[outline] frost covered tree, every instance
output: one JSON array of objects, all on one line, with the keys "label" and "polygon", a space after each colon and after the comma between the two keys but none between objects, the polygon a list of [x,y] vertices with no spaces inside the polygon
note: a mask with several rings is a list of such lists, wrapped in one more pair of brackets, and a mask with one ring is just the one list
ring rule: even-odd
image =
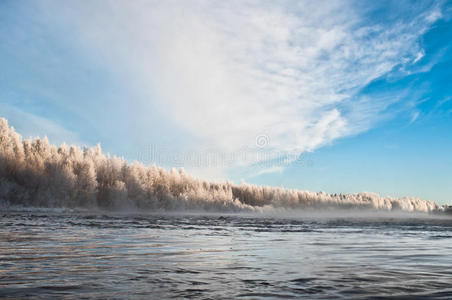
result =
[{"label": "frost covered tree", "polygon": [[217,211],[251,211],[275,208],[293,209],[322,208],[362,208],[380,210],[397,210],[430,212],[439,209],[434,202],[408,197],[401,198],[381,197],[376,194],[367,193],[353,194],[331,194],[285,189],[281,187],[256,186],[247,184],[235,185],[230,182],[217,183],[205,181],[192,177],[183,170],[172,169],[168,171],[154,165],[147,167],[137,162],[129,164],[122,158],[103,154],[100,145],[93,148],[89,148],[63,144],[58,147],[49,143],[47,138],[24,139],[9,126],[7,120],[2,118],[0,122],[0,203],[4,205],[17,205],[55,207],[75,207],[97,209],[124,209],[169,210],[199,209]]}]

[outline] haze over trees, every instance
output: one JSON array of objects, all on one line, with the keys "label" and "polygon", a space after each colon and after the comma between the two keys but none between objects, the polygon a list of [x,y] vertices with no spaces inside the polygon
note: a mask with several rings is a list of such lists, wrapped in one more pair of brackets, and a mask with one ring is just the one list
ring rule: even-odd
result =
[{"label": "haze over trees", "polygon": [[47,138],[23,139],[8,123],[6,119],[0,118],[0,204],[5,205],[104,209],[175,210],[243,211],[256,211],[275,208],[290,209],[323,208],[364,208],[380,210],[397,210],[431,212],[440,209],[434,202],[408,197],[400,198],[382,197],[372,193],[346,194],[330,194],[247,184],[236,185],[230,182],[214,183],[195,178],[181,170],[167,170],[153,165],[149,167],[137,162],[129,164],[122,158],[103,154],[100,147],[89,148],[63,144],[59,146],[50,144]]}]

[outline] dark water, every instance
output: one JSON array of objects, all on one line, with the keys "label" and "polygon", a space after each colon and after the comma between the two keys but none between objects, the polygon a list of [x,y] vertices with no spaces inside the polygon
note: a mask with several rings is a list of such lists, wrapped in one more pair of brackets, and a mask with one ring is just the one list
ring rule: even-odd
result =
[{"label": "dark water", "polygon": [[0,298],[119,298],[188,298],[211,299],[242,298],[246,299],[277,298],[361,299],[368,298],[431,298],[452,299],[452,220],[436,218],[336,218],[307,217],[295,218],[243,216],[155,215],[113,215],[54,212],[3,212],[0,221]]}]

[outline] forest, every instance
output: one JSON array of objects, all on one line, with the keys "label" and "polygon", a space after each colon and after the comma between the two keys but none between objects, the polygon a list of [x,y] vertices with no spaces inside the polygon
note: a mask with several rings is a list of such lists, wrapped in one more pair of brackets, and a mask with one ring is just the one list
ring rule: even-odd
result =
[{"label": "forest", "polygon": [[198,179],[188,174],[182,169],[167,170],[156,165],[146,166],[138,162],[128,163],[125,159],[109,154],[103,154],[100,145],[90,148],[64,144],[57,146],[50,143],[46,137],[42,138],[25,139],[11,127],[6,119],[0,118],[0,206],[46,207],[57,208],[80,208],[114,210],[123,210],[130,209],[148,211],[163,210],[167,211],[190,210],[221,211],[259,211],[275,209],[359,209],[434,212],[442,208],[434,202],[411,197],[396,198],[379,196],[373,193],[343,194],[327,194],[323,192],[314,192],[265,186],[259,186],[243,183],[239,185],[227,181],[218,183]]}]

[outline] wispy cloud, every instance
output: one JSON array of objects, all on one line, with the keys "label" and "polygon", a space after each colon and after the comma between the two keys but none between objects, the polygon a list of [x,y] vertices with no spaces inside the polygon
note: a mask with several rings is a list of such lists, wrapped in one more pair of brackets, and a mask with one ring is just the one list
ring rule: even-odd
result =
[{"label": "wispy cloud", "polygon": [[[432,23],[441,17],[441,11],[435,6],[412,9],[405,17],[387,21],[369,20],[367,11],[357,8],[354,1],[104,1],[96,2],[47,3],[47,7],[59,11],[54,17],[74,34],[80,43],[124,79],[124,84],[134,85],[142,94],[155,96],[164,110],[173,121],[199,139],[201,147],[214,147],[225,152],[234,152],[246,147],[262,151],[256,144],[256,138],[263,135],[270,137],[264,149],[269,153],[297,155],[305,151],[311,151],[336,139],[367,129],[385,104],[358,100],[357,93],[372,81],[390,72],[395,66],[419,61],[424,53],[419,40]],[[236,164],[253,164],[257,161],[237,161]]]},{"label": "wispy cloud", "polygon": [[419,111],[414,111],[411,116],[411,118],[409,124],[413,124],[419,117],[420,113]]},{"label": "wispy cloud", "polygon": [[[58,144],[65,143],[83,144],[78,134],[65,128],[61,125],[51,120],[20,109],[10,105],[2,104],[2,115],[0,117],[7,115],[9,119],[11,126],[17,126],[16,128],[23,134],[24,138],[30,138],[47,136],[52,143]],[[23,120],[27,120],[27,122],[23,122]]]}]

